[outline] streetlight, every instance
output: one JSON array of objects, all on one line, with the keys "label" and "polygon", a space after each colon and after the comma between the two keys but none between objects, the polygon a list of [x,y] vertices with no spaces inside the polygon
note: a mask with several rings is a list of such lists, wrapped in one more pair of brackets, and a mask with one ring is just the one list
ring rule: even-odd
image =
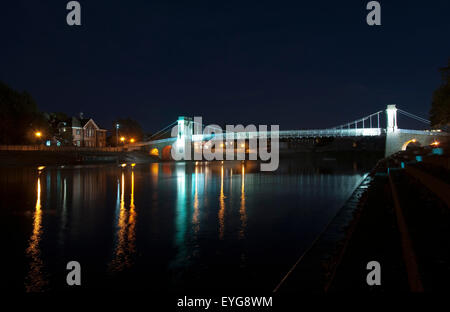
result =
[{"label": "streetlight", "polygon": [[125,141],[125,137],[122,136],[120,139],[121,142],[123,143]]},{"label": "streetlight", "polygon": [[36,139],[36,143],[38,144],[42,144],[42,137],[43,135],[41,131],[36,131],[35,130],[34,135]]},{"label": "streetlight", "polygon": [[118,135],[119,123],[116,123],[115,128],[116,126],[116,144],[118,147],[118,138],[119,140]]},{"label": "streetlight", "polygon": [[130,140],[130,143],[134,143],[135,141],[134,137],[133,139],[132,137]]}]

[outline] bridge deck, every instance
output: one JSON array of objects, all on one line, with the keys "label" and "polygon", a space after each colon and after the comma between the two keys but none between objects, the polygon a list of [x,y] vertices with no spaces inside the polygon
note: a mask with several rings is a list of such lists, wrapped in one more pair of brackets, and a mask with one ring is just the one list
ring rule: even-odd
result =
[{"label": "bridge deck", "polygon": [[[369,137],[382,136],[386,135],[386,129],[382,128],[361,128],[357,129],[354,128],[350,129],[325,129],[303,130],[284,130],[273,132],[274,136],[281,139],[300,138],[327,137],[358,137],[365,136]],[[272,131],[263,131],[261,132],[244,132],[222,133],[192,135],[192,141],[196,142],[214,139],[223,140],[227,139],[234,140],[256,138],[270,138]],[[449,136],[449,134],[445,132],[429,131],[413,130],[405,129],[397,129],[396,132],[421,135],[444,136]],[[177,138],[166,138],[168,139],[163,139],[145,142],[142,142],[141,145],[165,144],[172,144]]]}]

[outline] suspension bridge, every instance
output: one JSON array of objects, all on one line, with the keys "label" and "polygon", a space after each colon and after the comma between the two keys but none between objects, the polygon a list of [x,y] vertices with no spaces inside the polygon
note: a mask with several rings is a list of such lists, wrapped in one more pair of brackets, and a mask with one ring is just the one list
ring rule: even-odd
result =
[{"label": "suspension bridge", "polygon": [[[381,110],[353,121],[330,128],[305,130],[270,130],[260,131],[247,127],[240,131],[223,131],[217,126],[207,126],[197,123],[191,117],[180,117],[175,121],[154,134],[148,141],[128,145],[128,150],[139,149],[147,150],[151,154],[167,160],[171,158],[171,148],[178,142],[192,142],[195,149],[200,143],[203,148],[211,147],[211,141],[223,142],[219,144],[233,144],[235,149],[246,148],[244,141],[253,138],[277,138],[281,141],[306,138],[360,138],[364,137],[371,138],[385,138],[385,157],[405,149],[410,144],[425,146],[442,142],[448,140],[450,133],[439,130],[424,130],[402,129],[398,127],[397,116],[399,114],[429,126],[430,122],[423,118],[397,108],[396,105],[388,105],[385,110]],[[176,132],[172,133],[175,126]]]}]

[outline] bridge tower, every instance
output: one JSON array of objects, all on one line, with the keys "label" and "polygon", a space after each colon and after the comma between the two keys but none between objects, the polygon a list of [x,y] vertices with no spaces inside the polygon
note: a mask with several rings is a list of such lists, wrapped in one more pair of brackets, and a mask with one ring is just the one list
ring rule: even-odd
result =
[{"label": "bridge tower", "polygon": [[177,123],[177,131],[178,129],[176,144],[175,143],[176,149],[176,154],[183,159],[187,158],[186,156],[191,154],[191,147],[193,131],[194,125],[192,117],[179,116]]},{"label": "bridge tower", "polygon": [[397,122],[397,109],[395,104],[387,105],[386,112],[386,130],[385,153],[385,157],[387,157],[398,151],[398,141],[400,140],[398,130],[397,132],[398,127]]},{"label": "bridge tower", "polygon": [[397,109],[395,104],[389,104],[391,105],[387,105],[386,113],[387,115],[387,120],[386,131],[387,133],[391,132],[395,132],[398,128],[397,123]]}]

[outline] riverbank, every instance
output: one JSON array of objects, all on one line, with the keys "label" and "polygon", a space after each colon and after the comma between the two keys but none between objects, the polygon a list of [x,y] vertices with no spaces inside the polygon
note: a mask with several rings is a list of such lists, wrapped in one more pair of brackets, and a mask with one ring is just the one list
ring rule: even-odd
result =
[{"label": "riverbank", "polygon": [[[355,191],[349,200],[309,250],[301,256],[276,290],[280,292],[295,292],[302,291],[318,293],[349,291],[375,293],[397,292],[444,291],[450,288],[447,282],[450,276],[450,247],[449,172],[450,162],[448,146],[438,149],[425,148],[401,152],[380,161],[359,187]],[[369,286],[365,280],[369,271],[365,268],[370,261],[378,261],[381,266],[381,286]]]},{"label": "riverbank", "polygon": [[119,151],[115,152],[92,150],[68,151],[46,151],[0,151],[0,166],[21,166],[44,165],[73,165],[88,164],[111,163],[116,163],[129,162],[140,163],[153,162],[158,160],[156,156],[149,155],[144,152],[136,151],[129,152],[125,151]]}]

